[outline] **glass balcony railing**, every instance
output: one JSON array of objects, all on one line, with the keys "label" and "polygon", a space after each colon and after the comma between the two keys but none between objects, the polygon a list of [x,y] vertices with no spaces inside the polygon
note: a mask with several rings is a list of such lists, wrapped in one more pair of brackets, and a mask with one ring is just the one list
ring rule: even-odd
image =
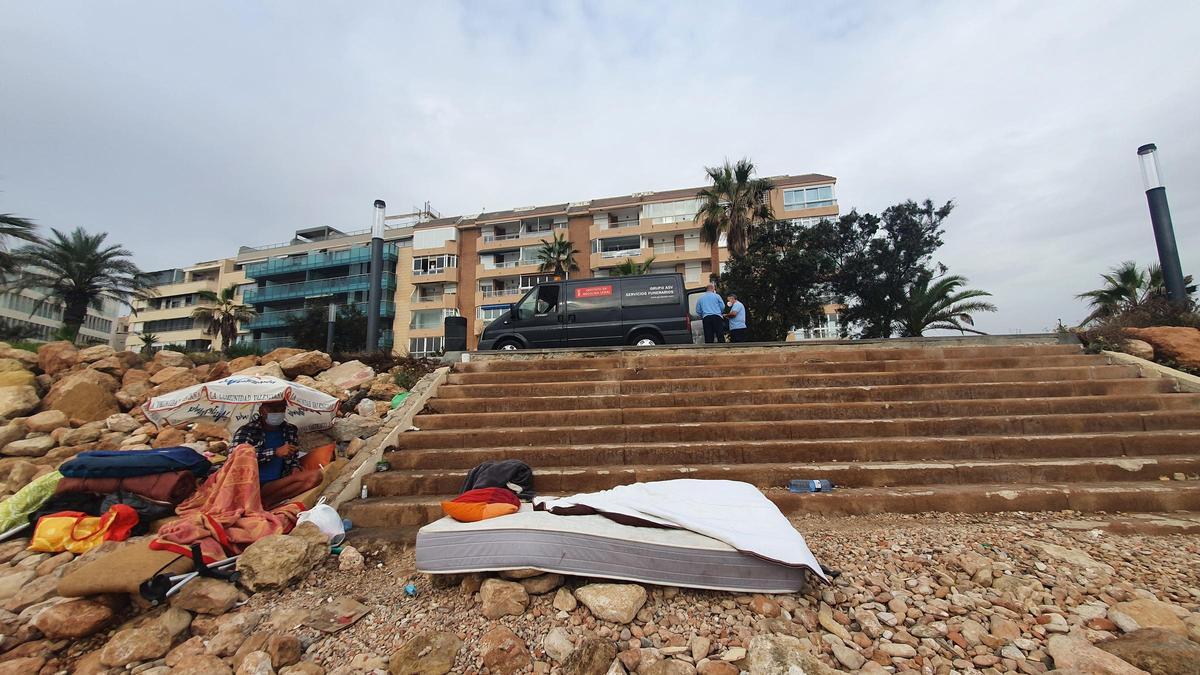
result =
[{"label": "glass balcony railing", "polygon": [[[366,274],[283,284],[272,285],[245,291],[242,302],[252,304],[280,300],[309,298],[368,289],[370,276]],[[383,289],[394,291],[396,287],[396,278],[394,274],[384,274],[382,280]]]},{"label": "glass balcony railing", "polygon": [[[262,329],[280,327],[286,325],[289,318],[306,315],[306,308],[299,309],[266,311],[259,314],[251,321],[244,325],[242,329]],[[389,302],[381,302],[380,309],[380,315],[386,317],[395,317],[395,303]],[[368,302],[353,303],[354,307],[365,314],[368,310]]]},{"label": "glass balcony railing", "polygon": [[[245,268],[247,278],[259,278],[272,275],[348,264],[365,263],[370,262],[370,247],[356,247],[349,249],[320,253],[313,252],[303,256],[276,259],[250,265]],[[383,248],[384,260],[395,262],[398,258],[398,247],[394,244],[385,244]]]},{"label": "glass balcony railing", "polygon": [[630,257],[635,257],[642,254],[642,248],[629,248],[625,249],[606,251],[601,252],[604,259],[608,259]]},{"label": "glass balcony railing", "polygon": [[501,289],[491,288],[481,290],[483,298],[517,295],[526,292],[530,287],[525,287],[515,288],[503,288]]},{"label": "glass balcony railing", "polygon": [[[266,352],[281,347],[295,347],[295,339],[289,335],[283,336],[271,336],[252,341],[252,344],[261,351]],[[392,330],[381,330],[379,334],[379,345],[381,349],[391,349],[394,338]]]}]

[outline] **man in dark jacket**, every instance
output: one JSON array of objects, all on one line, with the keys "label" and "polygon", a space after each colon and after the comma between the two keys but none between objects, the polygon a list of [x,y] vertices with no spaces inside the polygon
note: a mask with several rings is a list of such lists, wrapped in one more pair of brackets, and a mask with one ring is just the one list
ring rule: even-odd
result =
[{"label": "man in dark jacket", "polygon": [[255,447],[259,464],[260,484],[276,480],[290,473],[300,465],[297,455],[299,450],[298,428],[286,421],[286,403],[282,401],[271,401],[262,403],[255,417],[236,431],[233,436],[231,446],[236,446],[245,443]]}]

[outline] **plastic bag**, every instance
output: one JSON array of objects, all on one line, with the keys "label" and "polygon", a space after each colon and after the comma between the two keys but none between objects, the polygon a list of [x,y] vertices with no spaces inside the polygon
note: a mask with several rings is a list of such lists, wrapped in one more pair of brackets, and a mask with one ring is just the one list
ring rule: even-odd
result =
[{"label": "plastic bag", "polygon": [[342,519],[334,508],[326,503],[323,497],[313,508],[300,514],[297,521],[297,526],[301,523],[310,522],[317,526],[321,531],[330,537],[330,545],[339,545],[345,538],[345,531]]},{"label": "plastic bag", "polygon": [[29,546],[29,550],[54,553],[68,551],[79,555],[85,553],[106,540],[123,541],[129,537],[131,530],[140,522],[137,514],[129,505],[117,504],[102,516],[97,517],[78,512],[63,512],[42,517],[37,524]]}]

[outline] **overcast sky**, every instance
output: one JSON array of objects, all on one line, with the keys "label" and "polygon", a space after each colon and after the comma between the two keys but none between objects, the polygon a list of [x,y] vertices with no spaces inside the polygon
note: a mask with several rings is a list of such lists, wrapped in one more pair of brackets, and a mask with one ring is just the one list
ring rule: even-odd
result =
[{"label": "overcast sky", "polygon": [[143,269],[165,268],[235,254],[238,245],[280,242],[304,226],[369,227],[372,200],[384,198],[392,214],[429,200],[444,216],[703,184],[704,165],[749,156],[764,175],[815,172],[837,175],[841,208],[875,211],[907,198],[956,201],[939,260],[994,295],[1001,311],[978,322],[988,332],[1040,331],[1086,314],[1074,295],[1099,285],[1099,273],[1125,259],[1153,263],[1155,251],[1134,150],[1146,141],[1158,143],[1186,273],[1200,266],[1200,2],[1181,2],[646,2],[479,2],[465,3],[43,2],[0,0],[0,210],[33,218],[44,226],[105,231],[132,250]]}]

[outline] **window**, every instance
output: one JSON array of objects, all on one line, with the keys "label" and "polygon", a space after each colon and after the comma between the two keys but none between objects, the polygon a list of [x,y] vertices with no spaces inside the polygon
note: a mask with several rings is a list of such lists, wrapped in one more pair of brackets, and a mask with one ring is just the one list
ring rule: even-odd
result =
[{"label": "window", "polygon": [[437,256],[424,256],[414,257],[412,261],[413,266],[412,268],[414,276],[437,274],[445,271],[446,268],[457,268],[457,255],[439,255]]},{"label": "window", "polygon": [[784,210],[798,210],[802,209],[833,206],[835,202],[832,185],[784,190]]},{"label": "window", "polygon": [[143,331],[154,333],[159,333],[177,331],[190,330],[195,327],[195,320],[189,316],[184,318],[150,321],[144,323]]},{"label": "window", "polygon": [[437,355],[443,351],[443,337],[436,337],[410,338],[409,347],[410,356],[423,357]]},{"label": "window", "polygon": [[517,305],[517,320],[526,320],[538,316],[544,316],[556,312],[558,306],[560,285],[546,285],[538,288],[536,293],[531,293]]},{"label": "window", "polygon": [[480,306],[477,310],[477,318],[486,325],[500,316],[509,309],[509,305],[492,305],[488,306]]},{"label": "window", "polygon": [[823,217],[810,217],[791,219],[790,223],[795,226],[804,227],[812,227],[824,220],[834,220],[836,216],[827,216]]},{"label": "window", "polygon": [[647,204],[642,207],[641,217],[652,220],[653,224],[659,224],[689,221],[694,219],[702,204],[702,199],[691,199],[671,202],[664,202]]}]

